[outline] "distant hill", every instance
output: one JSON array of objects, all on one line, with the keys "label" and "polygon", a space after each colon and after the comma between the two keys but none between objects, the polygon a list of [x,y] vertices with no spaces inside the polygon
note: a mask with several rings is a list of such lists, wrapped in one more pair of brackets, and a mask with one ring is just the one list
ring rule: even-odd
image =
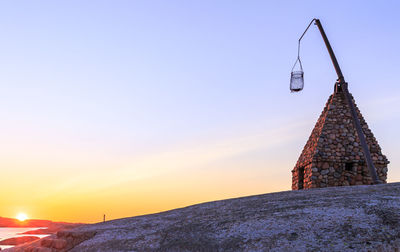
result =
[{"label": "distant hill", "polygon": [[0,217],[0,227],[40,227],[55,228],[64,227],[64,228],[68,227],[70,228],[75,227],[82,224],[73,223],[61,222],[54,222],[47,220],[28,219],[24,221],[19,221],[18,219],[10,218]]},{"label": "distant hill", "polygon": [[[241,251],[398,251],[400,247],[400,182],[390,184],[334,187],[295,191],[280,192],[205,203],[155,214],[119,219],[97,224],[86,225],[66,231],[59,232],[46,240],[39,240],[28,246],[40,246],[50,248],[54,251],[86,252],[93,251]],[[16,252],[25,251],[25,246],[11,250]]]}]

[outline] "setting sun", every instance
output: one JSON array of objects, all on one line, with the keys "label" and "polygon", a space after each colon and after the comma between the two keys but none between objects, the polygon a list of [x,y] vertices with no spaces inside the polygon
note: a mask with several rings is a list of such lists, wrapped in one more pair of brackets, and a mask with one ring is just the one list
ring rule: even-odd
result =
[{"label": "setting sun", "polygon": [[28,217],[25,213],[20,213],[16,216],[16,220],[17,219],[20,221],[24,221],[29,218]]}]

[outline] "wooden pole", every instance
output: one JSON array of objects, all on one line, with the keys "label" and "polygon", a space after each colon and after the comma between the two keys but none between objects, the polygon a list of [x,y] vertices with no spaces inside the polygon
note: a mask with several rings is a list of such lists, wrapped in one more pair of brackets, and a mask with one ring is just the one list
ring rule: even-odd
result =
[{"label": "wooden pole", "polygon": [[355,106],[348,90],[348,85],[345,81],[341,70],[335,55],[327,37],[321,23],[319,19],[315,19],[315,23],[317,26],[321,34],[326,46],[333,64],[338,77],[338,79],[335,85],[335,92],[338,92],[342,91],[349,106],[351,113],[354,125],[356,129],[358,137],[360,141],[366,162],[368,168],[374,184],[382,183],[378,178],[375,166],[374,166],[369,149],[367,144],[366,139],[359,120],[358,115],[356,111]]}]

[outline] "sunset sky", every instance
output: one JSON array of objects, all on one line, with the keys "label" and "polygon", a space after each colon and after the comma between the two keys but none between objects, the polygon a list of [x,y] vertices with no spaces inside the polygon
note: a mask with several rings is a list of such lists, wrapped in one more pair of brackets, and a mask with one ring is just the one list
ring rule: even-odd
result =
[{"label": "sunset sky", "polygon": [[324,44],[316,27],[312,26],[303,40],[301,56],[305,73],[305,90],[295,94],[289,92],[290,71],[297,54],[297,40],[313,17],[320,18],[332,45],[355,100],[389,160],[388,182],[400,181],[400,30],[399,1],[311,1],[75,1],[0,1],[0,217],[14,217],[21,211],[31,218],[78,222],[99,222],[105,213],[107,220],[161,211],[208,201],[291,189],[291,171],[333,88],[336,76]]}]

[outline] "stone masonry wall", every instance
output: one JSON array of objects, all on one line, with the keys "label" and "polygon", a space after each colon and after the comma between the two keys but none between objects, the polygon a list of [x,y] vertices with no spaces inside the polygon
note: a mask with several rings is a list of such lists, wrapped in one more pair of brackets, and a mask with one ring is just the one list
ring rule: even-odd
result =
[{"label": "stone masonry wall", "polygon": [[[371,184],[372,182],[364,157],[356,131],[352,119],[349,107],[342,92],[338,92],[331,95],[312,132],[292,172],[292,189],[295,190],[321,187],[351,185]],[[377,170],[378,177],[384,182],[386,182],[388,160],[382,153],[379,145],[356,105],[357,112],[375,166]]]}]

